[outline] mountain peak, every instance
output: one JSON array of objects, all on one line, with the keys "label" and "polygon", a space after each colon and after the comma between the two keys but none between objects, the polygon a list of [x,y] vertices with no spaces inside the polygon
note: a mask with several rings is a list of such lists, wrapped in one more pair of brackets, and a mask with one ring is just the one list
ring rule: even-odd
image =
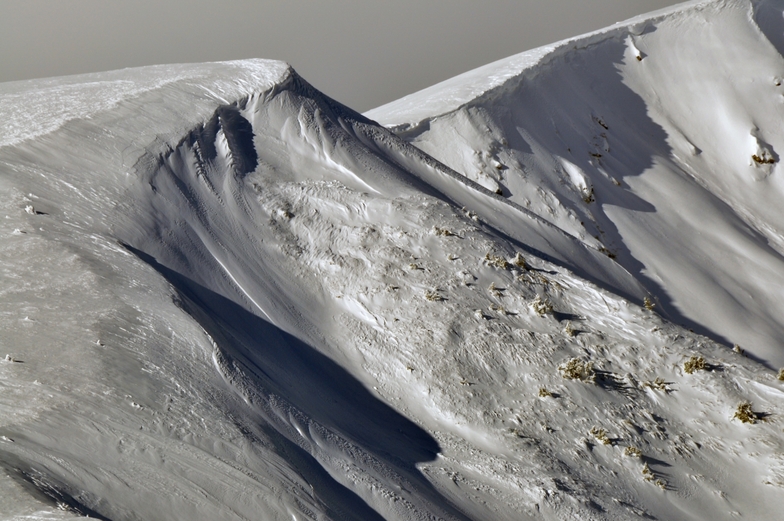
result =
[{"label": "mountain peak", "polygon": [[784,507],[782,445],[784,334],[784,221],[780,213],[784,59],[779,39],[784,29],[781,2],[694,2],[493,64],[367,114],[391,126],[387,128],[325,96],[284,63],[259,60],[154,67],[0,85],[0,208],[0,263],[4,277],[0,297],[0,382],[0,518],[201,519],[482,520],[774,518]]}]

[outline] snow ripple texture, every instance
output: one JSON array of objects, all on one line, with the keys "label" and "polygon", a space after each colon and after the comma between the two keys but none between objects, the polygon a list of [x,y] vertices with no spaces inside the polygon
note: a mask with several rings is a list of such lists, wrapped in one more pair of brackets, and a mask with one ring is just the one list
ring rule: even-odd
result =
[{"label": "snow ripple texture", "polygon": [[784,506],[781,346],[781,218],[778,211],[784,36],[784,8],[772,1],[697,1],[487,66],[362,116],[321,94],[285,64],[260,60],[137,69],[0,86],[0,114],[8,123],[0,135],[0,265],[5,283],[0,288],[0,389],[0,519],[287,519],[394,520],[647,519],[774,519]]}]

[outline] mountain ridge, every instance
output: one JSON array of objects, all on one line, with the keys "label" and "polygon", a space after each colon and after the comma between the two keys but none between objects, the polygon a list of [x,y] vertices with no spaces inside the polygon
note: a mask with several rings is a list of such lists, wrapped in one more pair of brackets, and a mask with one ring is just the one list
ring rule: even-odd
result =
[{"label": "mountain ridge", "polygon": [[[6,218],[0,227],[0,264],[9,283],[0,291],[0,328],[9,357],[0,362],[0,518],[74,519],[88,514],[114,520],[155,519],[681,519],[767,517],[780,510],[784,468],[781,452],[782,385],[775,372],[718,338],[694,333],[656,313],[670,304],[647,301],[650,274],[609,249],[617,246],[578,227],[615,223],[612,205],[641,210],[652,231],[665,230],[688,253],[688,232],[648,220],[669,208],[653,197],[657,179],[672,173],[690,192],[662,184],[673,197],[714,195],[694,190],[679,170],[656,170],[657,165],[682,165],[669,157],[671,129],[649,110],[638,83],[623,83],[621,66],[656,68],[671,36],[666,22],[703,26],[676,10],[632,45],[610,38],[550,64],[540,78],[473,108],[434,118],[422,132],[398,135],[322,94],[282,62],[256,61],[173,66],[169,82],[166,67],[93,75],[70,99],[76,108],[38,113],[0,147],[0,201]],[[744,2],[712,2],[711,20],[721,29],[746,27]],[[757,32],[728,32],[761,57],[760,74],[770,76],[777,61],[759,50]],[[82,81],[78,77],[43,81],[46,94]],[[85,109],[78,96],[90,100],[101,77],[110,89]],[[16,85],[0,87],[0,100],[23,100]],[[116,92],[132,92],[111,81],[154,86],[117,99]],[[550,190],[541,200],[522,201],[528,186]],[[637,177],[617,174],[631,158]],[[653,144],[639,136],[640,123],[657,138]],[[607,111],[608,97],[627,111]],[[775,163],[763,183],[778,180]],[[23,113],[0,102],[0,113]],[[707,262],[700,273],[716,275]],[[630,237],[617,232],[618,246]]]},{"label": "mountain ridge", "polygon": [[[771,158],[783,145],[774,118],[781,104],[776,92],[783,63],[767,36],[784,32],[780,24],[774,29],[773,2],[720,1],[686,3],[671,9],[663,17],[643,17],[588,37],[588,45],[579,37],[543,51],[545,56],[562,61],[562,68],[536,62],[518,67],[525,54],[495,63],[491,67],[514,70],[510,78],[450,112],[420,120],[405,117],[404,99],[367,113],[390,125],[393,131],[458,171],[530,209],[572,235],[612,255],[645,286],[651,298],[657,299],[665,316],[724,343],[745,345],[746,350],[775,368],[784,363],[777,338],[782,326],[776,319],[777,299],[769,294],[752,315],[744,311],[749,299],[743,288],[754,287],[753,294],[763,296],[771,286],[745,274],[744,265],[756,266],[772,281],[780,271],[781,239],[773,194],[781,191],[771,176],[778,168]],[[688,280],[702,277],[709,259],[701,251],[734,263],[733,272],[718,267],[704,287],[717,287],[716,280],[725,281],[722,293],[702,294]],[[700,243],[700,251],[686,243],[673,250],[686,253],[675,263],[659,253],[667,249],[664,238],[650,235],[668,230],[675,238],[692,228],[691,244]],[[707,226],[697,214],[684,216],[691,202],[672,203],[665,194],[685,192],[711,217]],[[436,87],[408,97],[415,106],[429,97],[450,97]],[[741,41],[731,53],[724,52],[720,39],[729,32]],[[483,68],[454,79],[447,91],[462,81],[470,87]],[[648,230],[643,214],[665,221]],[[713,245],[698,236],[701,232],[715,229]],[[660,187],[636,185],[658,175]],[[769,28],[763,31],[756,20],[764,18]],[[413,120],[400,126],[395,122],[400,118]],[[528,176],[537,181],[520,184]],[[627,192],[618,198],[618,187]],[[677,40],[679,51],[670,49]]]}]

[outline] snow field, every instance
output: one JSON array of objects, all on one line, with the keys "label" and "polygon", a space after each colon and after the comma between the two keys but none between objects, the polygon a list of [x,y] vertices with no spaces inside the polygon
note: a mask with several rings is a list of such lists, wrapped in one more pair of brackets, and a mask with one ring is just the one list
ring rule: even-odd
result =
[{"label": "snow field", "polygon": [[[778,124],[782,114],[781,76],[784,64],[775,35],[782,29],[775,2],[689,2],[671,12],[608,28],[595,34],[559,43],[530,65],[525,53],[487,66],[487,80],[478,80],[479,70],[367,113],[392,128],[403,138],[472,180],[483,183],[593,248],[605,253],[631,273],[667,318],[730,346],[737,344],[774,368],[784,365],[780,341],[782,306],[775,290],[781,269],[778,162],[772,156],[784,146]],[[482,92],[443,112],[424,117],[414,107],[440,93],[445,95],[461,81]],[[504,70],[504,81],[495,81],[489,70]],[[733,35],[731,48],[726,48],[727,34]]]},{"label": "snow field", "polygon": [[[753,18],[776,7],[771,2],[701,1],[556,47],[521,56],[451,81],[442,100],[457,105],[445,113],[430,92],[372,113],[411,124],[389,131],[318,92],[283,63],[255,61],[136,70],[59,80],[69,93],[65,108],[31,117],[28,128],[17,110],[10,142],[0,149],[1,233],[0,343],[13,360],[0,360],[0,511],[4,519],[67,519],[86,514],[107,519],[702,519],[769,518],[782,508],[782,381],[757,359],[778,360],[778,255],[774,239],[782,228],[774,212],[751,204],[756,196],[775,197],[778,164],[753,161],[781,149],[770,112],[734,102],[778,87],[764,82],[780,61]],[[697,48],[701,38],[725,49],[729,33],[739,46],[722,66],[697,66],[703,54],[667,52],[673,38]],[[697,69],[723,112],[698,103],[705,95],[660,78]],[[690,103],[702,110],[708,125],[675,116]],[[726,87],[728,71],[745,66],[737,97]],[[757,122],[752,140],[735,133],[743,117]],[[161,81],[148,89],[123,90],[149,75]],[[4,92],[18,97],[35,85],[12,84]],[[747,355],[732,350],[728,339],[739,339]],[[43,86],[59,93],[58,79]],[[742,288],[758,305],[740,299]],[[710,120],[721,112],[731,123]]]}]

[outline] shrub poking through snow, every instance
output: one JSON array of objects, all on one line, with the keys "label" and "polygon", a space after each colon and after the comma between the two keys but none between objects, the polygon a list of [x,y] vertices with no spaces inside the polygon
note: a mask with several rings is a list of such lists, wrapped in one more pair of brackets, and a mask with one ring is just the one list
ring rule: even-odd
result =
[{"label": "shrub poking through snow", "polygon": [[464,212],[467,217],[475,221],[479,221],[478,215],[468,209],[464,206],[463,208],[462,206],[462,211]]},{"label": "shrub poking through snow", "polygon": [[644,306],[647,310],[652,311],[653,311],[656,305],[649,297],[645,297],[644,300]]},{"label": "shrub poking through snow", "polygon": [[642,384],[643,388],[647,387],[656,390],[667,392],[671,390],[665,380],[661,378],[657,377],[654,381],[647,381]]},{"label": "shrub poking through snow", "polygon": [[[588,204],[595,202],[594,191],[594,187],[586,188],[581,189],[581,196],[584,202]],[[594,157],[601,157],[601,155],[597,155]]]},{"label": "shrub poking through snow", "polygon": [[572,337],[576,336],[577,332],[573,327],[571,323],[571,321],[567,321],[565,326],[564,328],[564,332],[568,337]]},{"label": "shrub poking through snow", "polygon": [[655,479],[655,475],[647,463],[645,463],[642,472],[643,476],[646,481],[652,482],[656,485],[663,489],[666,489],[667,484],[664,480],[660,479]]},{"label": "shrub poking through snow", "polygon": [[439,295],[437,291],[430,290],[426,290],[424,294],[425,299],[432,302],[438,302],[446,300],[440,295]]},{"label": "shrub poking through snow", "polygon": [[638,458],[642,457],[642,453],[640,449],[634,446],[627,446],[624,451],[624,455],[628,457]]},{"label": "shrub poking through snow", "polygon": [[528,270],[528,266],[523,256],[518,252],[512,261],[512,264],[524,270]]},{"label": "shrub poking through snow", "polygon": [[488,288],[488,290],[493,296],[497,297],[501,297],[502,295],[502,289],[497,287],[493,281]]},{"label": "shrub poking through snow", "polygon": [[455,235],[454,233],[447,229],[435,226],[434,229],[434,233],[438,236],[450,237]]},{"label": "shrub poking through snow", "polygon": [[507,260],[502,257],[493,254],[488,252],[485,257],[485,262],[489,265],[496,268],[501,269],[505,269],[503,270],[509,269],[510,266]]},{"label": "shrub poking through snow", "polygon": [[545,388],[543,387],[539,389],[538,396],[544,398],[552,397],[552,393]]},{"label": "shrub poking through snow", "polygon": [[531,304],[532,309],[540,316],[553,312],[553,306],[548,300],[544,299],[537,295],[537,296]]},{"label": "shrub poking through snow", "polygon": [[509,312],[502,306],[500,305],[495,304],[491,304],[490,306],[490,310],[497,312],[500,314],[504,315],[508,315]]},{"label": "shrub poking through snow", "polygon": [[737,419],[743,423],[755,424],[758,421],[759,417],[752,409],[751,403],[747,402],[742,402],[744,403],[739,404],[733,417],[733,419]]},{"label": "shrub poking through snow", "polygon": [[778,373],[777,378],[780,381],[784,381],[784,368],[781,368]]},{"label": "shrub poking through snow", "polygon": [[577,358],[572,358],[557,368],[561,371],[563,378],[573,380],[579,380],[588,383],[595,383],[595,371],[591,362],[586,362]]},{"label": "shrub poking through snow", "polygon": [[707,364],[705,360],[702,356],[693,356],[684,363],[684,371],[688,374],[692,374],[698,370],[703,370],[707,369]]},{"label": "shrub poking through snow", "polygon": [[597,440],[606,445],[612,445],[612,440],[608,436],[607,431],[603,428],[592,427],[589,433],[591,435]]},{"label": "shrub poking through snow", "polygon": [[286,220],[291,220],[294,216],[295,215],[288,210],[289,209],[283,208],[279,208],[276,212],[277,217]]},{"label": "shrub poking through snow", "polygon": [[599,251],[607,256],[612,259],[615,259],[617,256],[617,254],[608,249],[604,247],[599,247]]},{"label": "shrub poking through snow", "polygon": [[755,155],[757,154],[752,155],[752,160],[756,163],[761,165],[768,164],[774,164],[775,160],[773,157],[769,156],[767,151],[763,151],[760,155]]}]

